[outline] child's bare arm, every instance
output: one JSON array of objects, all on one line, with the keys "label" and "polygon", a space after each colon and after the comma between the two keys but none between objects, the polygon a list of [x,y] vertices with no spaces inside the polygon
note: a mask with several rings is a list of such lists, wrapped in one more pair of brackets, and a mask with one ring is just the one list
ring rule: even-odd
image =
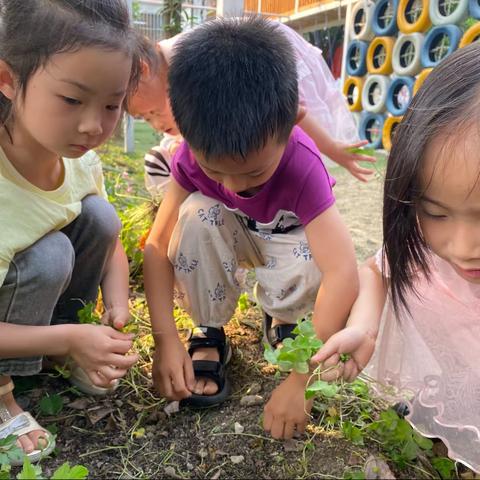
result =
[{"label": "child's bare arm", "polygon": [[177,331],[173,315],[173,293],[174,277],[173,268],[167,254],[170,239],[178,218],[180,206],[190,193],[184,189],[172,178],[158,212],[151,232],[147,240],[144,251],[144,273],[145,289],[152,327],[152,333],[156,348],[154,357],[153,376],[155,385],[162,395],[175,401],[189,396],[193,387],[194,378],[191,360],[180,340]]},{"label": "child's bare arm", "polygon": [[307,111],[299,125],[314,141],[321,153],[326,155],[337,163],[345,168],[355,177],[359,180],[365,182],[368,180],[368,176],[375,171],[365,168],[358,164],[359,161],[370,162],[375,162],[376,158],[358,153],[351,153],[348,149],[361,147],[369,143],[366,140],[349,144],[336,141],[321,127],[316,119]]},{"label": "child's bare arm", "polygon": [[107,264],[101,287],[105,309],[105,313],[102,319],[103,323],[111,325],[117,329],[121,329],[128,321],[130,316],[128,303],[129,289],[129,272],[128,261],[120,239],[117,239],[114,250]]},{"label": "child's bare arm", "polygon": [[318,337],[325,341],[332,335],[344,327],[352,306],[358,294],[359,284],[357,267],[353,243],[349,233],[335,205],[334,205],[314,219],[305,227],[305,231],[312,255],[322,275],[320,287],[316,300],[313,315],[313,323]]},{"label": "child's bare arm", "polygon": [[[382,276],[375,263],[375,259],[371,257],[360,268],[359,274],[360,278],[360,291],[358,297],[353,306],[348,320],[346,328],[333,335],[312,359],[313,362],[322,362],[325,367],[337,365],[341,354],[350,354],[351,358],[344,364],[340,365],[341,369],[336,373],[336,377],[340,375],[347,381],[353,380],[369,361],[373,353],[381,317],[385,302],[387,291],[387,287]],[[325,380],[331,380],[327,376]]]},{"label": "child's bare arm", "polygon": [[[313,257],[322,274],[321,286],[318,293],[314,311],[313,321],[318,337],[325,340],[344,326],[351,307],[358,292],[358,275],[353,245],[349,234],[335,206],[332,206],[307,225],[305,229]],[[269,401],[265,407],[264,418],[264,428],[275,438],[291,438],[296,430],[299,434],[304,431],[308,418],[307,413],[311,407],[311,401],[305,402],[304,393],[310,375],[292,371],[288,376],[274,391]]]},{"label": "child's bare arm", "polygon": [[93,383],[99,386],[108,386],[112,380],[123,377],[126,372],[138,359],[138,355],[126,355],[132,346],[133,335],[119,332],[108,326],[104,326],[88,324],[69,324],[42,326],[17,325],[0,322],[0,358],[16,358],[36,356],[42,356],[71,357],[86,371]]}]

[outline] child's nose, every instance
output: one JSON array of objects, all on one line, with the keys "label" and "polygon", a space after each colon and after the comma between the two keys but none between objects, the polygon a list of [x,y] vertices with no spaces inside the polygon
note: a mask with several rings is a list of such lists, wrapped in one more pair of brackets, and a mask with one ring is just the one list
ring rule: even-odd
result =
[{"label": "child's nose", "polygon": [[451,252],[457,261],[464,262],[474,259],[478,260],[480,257],[480,225],[470,224],[466,223],[462,225],[457,225],[452,235],[450,244]]},{"label": "child's nose", "polygon": [[245,183],[240,177],[232,175],[227,175],[229,176],[224,176],[222,179],[222,183],[225,188],[233,192],[240,192],[246,189]]},{"label": "child's nose", "polygon": [[99,135],[103,133],[102,122],[102,116],[94,112],[84,116],[81,121],[79,127],[79,132],[94,136]]}]

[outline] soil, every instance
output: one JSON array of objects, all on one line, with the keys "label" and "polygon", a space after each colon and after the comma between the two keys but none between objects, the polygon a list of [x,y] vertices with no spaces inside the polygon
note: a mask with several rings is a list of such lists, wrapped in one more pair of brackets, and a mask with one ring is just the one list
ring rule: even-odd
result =
[{"label": "soil", "polygon": [[[19,398],[44,426],[53,425],[58,431],[57,441],[58,451],[56,456],[41,463],[44,475],[49,477],[56,467],[67,461],[87,466],[91,478],[342,478],[347,467],[363,466],[368,455],[377,453],[376,445],[356,446],[344,439],[338,431],[317,428],[315,416],[303,438],[286,442],[276,441],[263,432],[261,418],[264,404],[278,381],[273,370],[263,359],[261,344],[260,311],[251,307],[247,312],[236,316],[227,329],[234,348],[234,354],[229,371],[233,386],[233,395],[223,406],[202,411],[185,409],[169,415],[164,410],[166,403],[156,397],[150,382],[148,364],[141,366],[125,380],[113,395],[101,399],[79,396],[70,389],[67,380],[41,374],[39,385],[29,392],[20,394]],[[381,178],[379,174],[367,184],[360,183],[343,170],[337,169],[333,172],[337,179],[336,192],[338,206],[350,229],[360,262],[373,254],[379,246],[381,235]],[[47,417],[39,415],[38,404],[40,398],[55,393],[62,395],[65,406],[59,414]],[[260,395],[259,404],[248,407],[240,405],[240,399],[248,393]]]}]

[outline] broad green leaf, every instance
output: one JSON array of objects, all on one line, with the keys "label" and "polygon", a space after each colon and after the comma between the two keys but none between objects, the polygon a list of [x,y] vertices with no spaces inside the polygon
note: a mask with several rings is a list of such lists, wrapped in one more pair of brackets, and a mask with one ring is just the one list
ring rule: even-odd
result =
[{"label": "broad green leaf", "polygon": [[354,444],[357,445],[364,445],[364,438],[362,433],[360,429],[352,424],[351,422],[347,421],[342,424],[342,429],[344,436]]},{"label": "broad green leaf", "polygon": [[305,374],[309,372],[309,367],[308,363],[304,362],[298,362],[294,363],[293,367],[295,371],[301,374]]},{"label": "broad green leaf", "polygon": [[317,380],[306,388],[307,392],[315,392],[327,397],[333,397],[337,393],[339,388],[337,385],[321,380]]},{"label": "broad green leaf", "polygon": [[[22,470],[18,473],[16,479],[20,480],[38,479],[37,474],[38,470],[34,468],[34,467],[30,462],[29,457],[25,456],[23,465]],[[41,475],[41,470],[40,473]]]},{"label": "broad green leaf", "polygon": [[277,354],[278,352],[272,349],[270,345],[266,344],[265,347],[264,353],[264,357],[266,361],[272,364],[277,364]]},{"label": "broad green leaf", "polygon": [[449,458],[443,457],[431,458],[431,464],[440,475],[442,479],[448,479],[452,478],[455,471],[455,462]]},{"label": "broad green leaf", "polygon": [[57,394],[52,395],[48,396],[42,398],[39,403],[40,411],[42,415],[56,415],[62,411],[63,407],[63,400],[61,396]]},{"label": "broad green leaf", "polygon": [[278,365],[281,371],[291,371],[293,367],[294,364],[292,362],[286,361],[280,361],[279,360]]},{"label": "broad green leaf", "polygon": [[418,445],[412,440],[408,440],[405,444],[401,450],[401,454],[406,457],[406,459],[410,461],[415,459],[418,455],[419,449]]},{"label": "broad green leaf", "polygon": [[89,472],[87,468],[82,465],[77,465],[70,468],[69,462],[66,462],[58,468],[54,473],[51,478],[53,480],[64,480],[62,479],[71,480],[82,480],[87,477]]},{"label": "broad green leaf", "polygon": [[413,438],[417,445],[424,450],[431,450],[433,446],[433,441],[428,438],[424,437],[418,433],[414,431],[413,434]]}]

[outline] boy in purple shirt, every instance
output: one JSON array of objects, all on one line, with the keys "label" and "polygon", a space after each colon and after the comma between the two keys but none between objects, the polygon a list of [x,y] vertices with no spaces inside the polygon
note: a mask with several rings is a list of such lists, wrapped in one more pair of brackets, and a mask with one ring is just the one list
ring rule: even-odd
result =
[{"label": "boy in purple shirt", "polygon": [[[209,406],[225,400],[230,390],[224,369],[232,353],[222,326],[230,320],[241,291],[235,275],[238,266],[254,267],[258,281],[257,296],[266,314],[266,339],[275,345],[288,335],[297,320],[313,309],[313,321],[318,337],[324,340],[342,328],[358,291],[358,279],[353,244],[335,206],[332,191],[333,179],[328,175],[313,141],[298,127],[298,93],[294,54],[288,41],[273,23],[258,18],[248,20],[226,19],[209,22],[186,34],[176,46],[169,74],[170,96],[175,119],[186,142],[178,150],[172,164],[172,179],[145,247],[145,286],[156,347],[153,368],[154,385],[167,399],[182,400],[194,406]],[[303,433],[312,404],[303,399],[308,376],[293,371],[274,391],[265,408],[264,427],[276,438],[291,438],[295,431]],[[188,353],[179,339],[173,317],[173,297],[191,316],[197,327],[190,338]]]}]

